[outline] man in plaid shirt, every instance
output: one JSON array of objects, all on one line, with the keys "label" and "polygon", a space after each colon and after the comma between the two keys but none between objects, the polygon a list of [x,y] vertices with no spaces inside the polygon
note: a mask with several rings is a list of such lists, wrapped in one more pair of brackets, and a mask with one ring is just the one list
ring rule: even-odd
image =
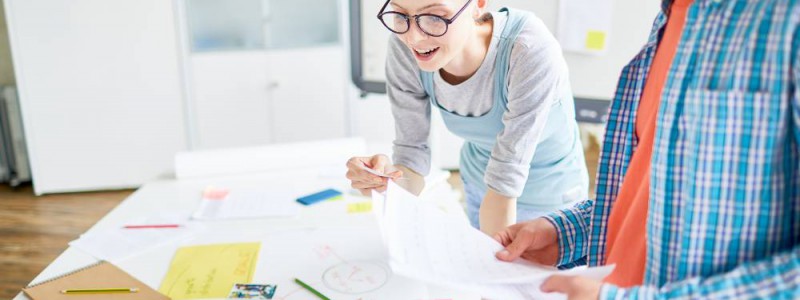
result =
[{"label": "man in plaid shirt", "polygon": [[542,285],[542,290],[565,293],[572,299],[621,298],[767,298],[800,299],[800,0],[664,0],[646,46],[624,69],[610,111],[597,177],[597,197],[544,218],[514,225],[494,237],[507,248],[496,255],[506,261],[519,257],[564,268],[584,264],[592,266],[615,264],[617,269],[602,282],[580,277],[553,276]]}]

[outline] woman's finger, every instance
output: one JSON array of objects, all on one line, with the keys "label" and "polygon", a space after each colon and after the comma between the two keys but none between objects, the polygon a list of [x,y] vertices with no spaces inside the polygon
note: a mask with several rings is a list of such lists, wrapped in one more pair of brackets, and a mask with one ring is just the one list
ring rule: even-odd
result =
[{"label": "woman's finger", "polygon": [[378,183],[379,184],[368,182],[352,181],[351,183],[351,187],[355,189],[371,189],[378,188],[386,185],[382,184]]},{"label": "woman's finger", "polygon": [[373,189],[358,189],[360,193],[364,196],[371,196],[372,190]]}]

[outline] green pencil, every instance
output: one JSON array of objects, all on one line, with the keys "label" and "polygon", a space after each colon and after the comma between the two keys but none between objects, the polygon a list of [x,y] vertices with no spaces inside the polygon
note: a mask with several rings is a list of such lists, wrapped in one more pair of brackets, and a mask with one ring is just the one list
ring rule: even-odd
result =
[{"label": "green pencil", "polygon": [[321,299],[326,300],[330,300],[330,299],[313,288],[299,279],[295,278],[294,281],[298,284],[314,294]]}]

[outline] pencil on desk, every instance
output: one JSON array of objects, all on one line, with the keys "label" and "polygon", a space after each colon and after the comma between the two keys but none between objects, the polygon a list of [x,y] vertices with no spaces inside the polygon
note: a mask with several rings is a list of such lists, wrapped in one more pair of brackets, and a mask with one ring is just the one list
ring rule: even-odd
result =
[{"label": "pencil on desk", "polygon": [[295,282],[300,285],[304,288],[311,292],[321,299],[326,300],[330,300],[330,299],[313,288],[299,279],[295,278]]},{"label": "pencil on desk", "polygon": [[140,290],[137,288],[98,288],[96,289],[71,289],[61,290],[61,294],[87,294],[108,293],[135,293]]}]

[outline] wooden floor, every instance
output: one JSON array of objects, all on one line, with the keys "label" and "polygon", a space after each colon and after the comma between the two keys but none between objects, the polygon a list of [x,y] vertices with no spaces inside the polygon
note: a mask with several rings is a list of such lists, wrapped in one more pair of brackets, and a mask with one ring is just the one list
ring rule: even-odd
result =
[{"label": "wooden floor", "polygon": [[28,185],[13,189],[7,185],[0,185],[0,299],[11,299],[62,252],[67,248],[67,243],[75,239],[89,228],[125,198],[133,192],[129,190],[121,191],[51,195],[39,197],[34,196],[32,188]]},{"label": "wooden floor", "polygon": [[[119,191],[50,195],[35,197],[30,185],[14,189],[6,185],[0,185],[0,299],[11,299],[63,251],[67,248],[67,243],[75,239],[89,228],[118,204],[132,193],[132,190]],[[589,162],[596,162],[600,146],[593,144],[587,150],[585,159]],[[596,171],[596,163],[588,163],[592,191],[594,191],[594,175]],[[461,188],[460,178],[456,172],[448,181],[457,188]]]}]

